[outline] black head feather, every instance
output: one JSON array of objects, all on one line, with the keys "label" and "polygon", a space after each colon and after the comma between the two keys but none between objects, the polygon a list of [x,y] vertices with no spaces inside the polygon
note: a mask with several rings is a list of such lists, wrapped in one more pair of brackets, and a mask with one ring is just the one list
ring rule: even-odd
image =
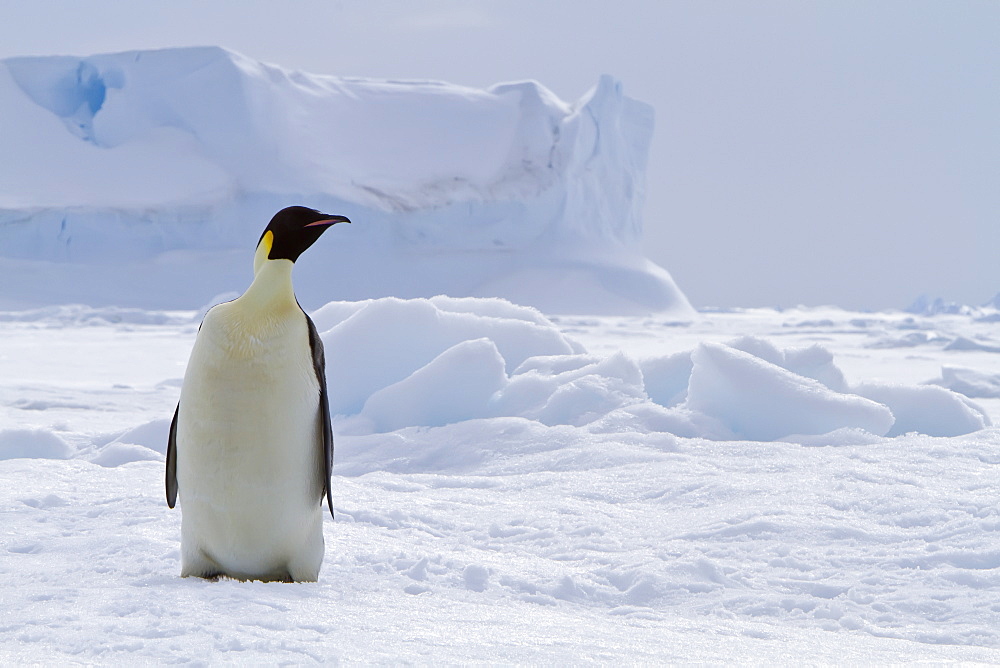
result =
[{"label": "black head feather", "polygon": [[343,222],[352,222],[345,216],[328,214],[302,206],[292,206],[281,210],[274,215],[262,234],[259,243],[264,239],[269,231],[272,235],[268,259],[287,259],[293,262],[320,237],[329,226]]}]

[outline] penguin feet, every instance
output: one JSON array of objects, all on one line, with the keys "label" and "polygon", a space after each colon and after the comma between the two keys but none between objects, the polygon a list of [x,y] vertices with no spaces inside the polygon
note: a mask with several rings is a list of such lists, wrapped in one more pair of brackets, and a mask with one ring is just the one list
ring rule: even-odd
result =
[{"label": "penguin feet", "polygon": [[251,581],[293,583],[297,581],[286,571],[278,572],[267,574],[259,575],[228,573],[223,571],[214,570],[210,570],[202,572],[190,572],[186,570],[181,573],[181,577],[197,577],[212,582],[217,582],[221,580],[233,580],[241,582]]},{"label": "penguin feet", "polygon": [[211,557],[204,548],[187,550],[182,553],[182,562],[181,577],[196,577],[215,582],[224,579],[240,581],[281,582],[286,583],[316,581],[321,559],[308,560],[308,564],[299,564],[295,561],[281,565],[275,564],[273,568],[263,571],[242,572],[227,568]]},{"label": "penguin feet", "polygon": [[197,577],[212,581],[217,581],[221,578],[227,576],[226,572],[203,549],[191,550],[184,550],[182,545],[182,560],[181,577]]}]

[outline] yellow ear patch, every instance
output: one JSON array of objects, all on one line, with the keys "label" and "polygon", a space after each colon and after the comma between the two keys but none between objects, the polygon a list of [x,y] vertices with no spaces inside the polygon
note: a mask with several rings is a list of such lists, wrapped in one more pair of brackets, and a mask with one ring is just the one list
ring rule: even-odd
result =
[{"label": "yellow ear patch", "polygon": [[264,263],[268,258],[273,245],[274,236],[272,231],[267,230],[262,237],[255,252],[254,261],[254,273],[256,274]]}]

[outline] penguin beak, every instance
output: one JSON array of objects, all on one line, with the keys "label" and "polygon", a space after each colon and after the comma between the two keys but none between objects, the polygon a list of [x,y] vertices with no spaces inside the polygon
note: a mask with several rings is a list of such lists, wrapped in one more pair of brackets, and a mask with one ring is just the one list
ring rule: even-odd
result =
[{"label": "penguin beak", "polygon": [[336,215],[332,215],[328,218],[313,222],[304,226],[309,227],[331,225],[338,223],[352,223],[346,216]]}]

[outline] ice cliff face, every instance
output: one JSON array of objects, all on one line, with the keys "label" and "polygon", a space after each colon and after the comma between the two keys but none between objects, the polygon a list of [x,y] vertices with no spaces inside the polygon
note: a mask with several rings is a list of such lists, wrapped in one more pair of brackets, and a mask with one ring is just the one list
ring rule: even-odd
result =
[{"label": "ice cliff face", "polygon": [[536,82],[502,84],[483,91],[434,82],[394,82],[312,75],[263,64],[221,48],[194,48],[76,57],[12,58],[0,62],[0,238],[0,267],[9,275],[0,306],[74,300],[69,283],[102,282],[109,302],[136,306],[193,307],[220,291],[243,289],[257,235],[276,210],[293,202],[348,215],[358,223],[327,236],[298,271],[303,301],[435,294],[503,296],[554,312],[690,311],[686,300],[665,271],[646,260],[639,250],[645,166],[653,124],[652,108],[623,95],[620,83],[606,76],[578,102],[568,106]]}]

